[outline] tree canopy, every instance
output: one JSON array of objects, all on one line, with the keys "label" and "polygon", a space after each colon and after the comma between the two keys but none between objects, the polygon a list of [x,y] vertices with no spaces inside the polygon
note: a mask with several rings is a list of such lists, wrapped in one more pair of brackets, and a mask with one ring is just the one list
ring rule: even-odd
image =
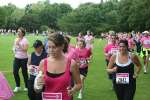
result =
[{"label": "tree canopy", "polygon": [[0,6],[0,28],[11,29],[16,29],[20,26],[21,26],[25,27],[27,31],[32,32],[36,30],[41,30],[41,27],[48,27],[55,30],[59,30],[67,32],[71,32],[76,34],[79,32],[86,32],[88,29],[96,34],[100,32],[105,32],[110,30],[114,30],[118,32],[121,31],[130,31],[134,30],[137,31],[141,31],[150,29],[150,11],[149,0],[107,0],[109,1],[98,4],[90,3],[81,4],[78,8],[74,9],[68,4],[64,4],[64,3],[60,4],[54,3],[56,4],[51,4],[44,2],[40,2],[32,4],[28,4],[24,9],[20,9],[18,8],[14,5],[10,3],[8,5],[4,6]]}]

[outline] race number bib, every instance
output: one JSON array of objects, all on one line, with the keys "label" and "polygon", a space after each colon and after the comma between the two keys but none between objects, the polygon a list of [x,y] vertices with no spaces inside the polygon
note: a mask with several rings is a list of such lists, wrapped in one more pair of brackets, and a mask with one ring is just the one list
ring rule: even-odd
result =
[{"label": "race number bib", "polygon": [[143,44],[144,43],[146,45],[150,44],[150,40],[144,40]]},{"label": "race number bib", "polygon": [[129,73],[116,73],[116,83],[119,84],[129,84]]},{"label": "race number bib", "polygon": [[42,100],[62,100],[62,93],[52,93],[42,92]]},{"label": "race number bib", "polygon": [[29,72],[31,75],[37,76],[39,71],[39,67],[40,66],[30,65]]},{"label": "race number bib", "polygon": [[118,50],[117,48],[112,48],[111,50],[111,54],[115,54],[113,55],[117,54]]},{"label": "race number bib", "polygon": [[80,62],[80,64],[87,64],[87,60],[85,59],[81,59]]},{"label": "race number bib", "polygon": [[88,65],[88,63],[86,59],[85,58],[81,58],[83,59],[80,59],[80,66],[83,67],[87,67]]}]

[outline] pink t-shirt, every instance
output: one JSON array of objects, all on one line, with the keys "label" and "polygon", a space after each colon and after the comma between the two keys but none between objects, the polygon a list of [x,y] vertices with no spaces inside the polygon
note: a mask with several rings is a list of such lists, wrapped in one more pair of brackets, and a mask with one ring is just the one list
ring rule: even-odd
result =
[{"label": "pink t-shirt", "polygon": [[75,51],[78,57],[80,64],[80,68],[84,68],[89,66],[88,65],[87,59],[92,55],[91,50],[91,49],[84,48],[82,49],[78,48],[77,47]]},{"label": "pink t-shirt", "polygon": [[15,39],[14,47],[15,51],[15,57],[21,59],[29,58],[28,57],[27,51],[24,51],[20,46],[21,46],[28,45],[30,43],[28,41],[24,36],[22,40],[20,40],[19,45],[21,45],[19,46],[15,44],[17,43],[16,42],[18,38]]},{"label": "pink t-shirt", "polygon": [[70,59],[77,60],[78,59],[77,55],[75,51],[75,47],[71,45],[69,45],[68,50],[68,51],[65,55],[66,57]]},{"label": "pink t-shirt", "polygon": [[[106,47],[104,49],[104,53],[108,55],[112,55],[117,53],[118,51],[118,46],[115,44],[110,44],[106,45]],[[109,60],[111,56],[106,56],[106,60],[107,58]]]},{"label": "pink t-shirt", "polygon": [[150,48],[150,36],[146,37],[143,37],[141,40],[141,44],[142,44],[144,48]]},{"label": "pink t-shirt", "polygon": [[76,38],[77,42],[81,40],[85,40],[84,39],[83,35],[82,37],[79,36]]},{"label": "pink t-shirt", "polygon": [[128,38],[128,45],[130,49],[134,49],[135,47],[135,43],[133,39],[134,38]]}]

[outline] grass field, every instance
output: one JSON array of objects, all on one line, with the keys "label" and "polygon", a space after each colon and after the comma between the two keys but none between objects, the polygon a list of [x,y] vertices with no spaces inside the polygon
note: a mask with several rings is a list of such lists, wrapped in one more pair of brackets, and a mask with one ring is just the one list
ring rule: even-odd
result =
[{"label": "grass field", "polygon": [[[84,97],[84,99],[82,100],[116,100],[116,97],[113,90],[111,90],[111,82],[107,79],[107,75],[105,70],[106,68],[103,52],[103,48],[105,44],[105,41],[101,41],[97,39],[96,39],[94,43],[94,47],[93,56],[92,62],[90,63],[88,76],[85,82]],[[13,36],[0,36],[0,71],[8,71],[5,75],[12,88],[12,90],[15,86],[15,84],[12,72],[13,55],[12,50],[13,41],[15,37]],[[150,71],[149,69],[149,74],[143,74],[143,70],[142,70],[137,80],[137,89],[136,93],[135,98],[134,100],[150,100]],[[27,93],[27,92],[20,91],[19,93],[15,93],[15,95],[12,100],[28,100]],[[43,37],[41,36],[35,37],[37,36],[27,36],[27,37],[30,42],[29,54],[30,53],[31,53],[33,49],[32,46],[34,40],[39,39],[43,40]],[[21,87],[24,87],[23,80],[21,80]],[[71,42],[74,43],[75,41],[74,37]],[[78,100],[75,96],[74,100]],[[21,77],[23,76],[21,75],[20,75]]]}]

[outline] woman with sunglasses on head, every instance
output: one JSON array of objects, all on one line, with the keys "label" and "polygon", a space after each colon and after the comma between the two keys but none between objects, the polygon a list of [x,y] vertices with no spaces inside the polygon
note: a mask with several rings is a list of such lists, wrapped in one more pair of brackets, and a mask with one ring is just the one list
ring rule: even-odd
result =
[{"label": "woman with sunglasses on head", "polygon": [[14,90],[14,92],[17,92],[21,89],[20,84],[19,70],[20,68],[22,69],[22,73],[24,80],[25,85],[24,90],[25,91],[27,91],[27,83],[28,79],[27,66],[28,57],[27,50],[28,52],[29,43],[28,41],[25,37],[25,29],[21,27],[19,28],[18,29],[18,37],[15,39],[14,44],[14,48],[13,46],[14,50],[14,54],[15,56],[13,66],[13,72],[16,84],[16,86]]},{"label": "woman with sunglasses on head", "polygon": [[[119,52],[115,55],[111,56],[108,66],[108,70],[107,68],[108,73],[116,72],[114,73],[116,73],[115,76],[116,76],[114,82],[114,88],[117,98],[117,100],[133,100],[136,89],[136,79],[138,76],[141,69],[141,64],[138,58],[138,56],[133,54],[129,52],[128,47],[128,41],[126,40],[120,40],[119,45]],[[134,66],[136,66],[136,71],[134,71]],[[113,67],[114,66],[116,67]]]},{"label": "woman with sunglasses on head", "polygon": [[[81,80],[79,75],[79,71],[77,63],[73,60],[72,59],[68,59],[65,55],[65,51],[66,52],[68,48],[69,47],[65,46],[65,41],[64,37],[60,34],[56,33],[52,34],[48,37],[48,49],[49,57],[41,61],[39,67],[40,65],[40,73],[42,74],[41,78],[37,79],[37,85],[39,85],[43,84],[44,88],[43,97],[43,99],[48,97],[49,99],[58,100],[58,99],[65,100],[72,100],[72,97],[76,91],[80,90],[81,86]],[[75,83],[73,87],[71,87],[71,76],[72,76]],[[67,48],[64,48],[65,47]]]}]

